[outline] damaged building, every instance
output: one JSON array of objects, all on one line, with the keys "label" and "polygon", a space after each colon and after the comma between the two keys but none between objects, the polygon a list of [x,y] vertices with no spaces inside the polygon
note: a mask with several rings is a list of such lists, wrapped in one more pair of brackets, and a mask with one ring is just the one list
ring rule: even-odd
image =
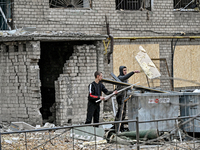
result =
[{"label": "damaged building", "polygon": [[[1,8],[1,17],[0,48],[1,52],[0,57],[0,101],[1,105],[0,110],[0,122],[23,121],[32,124],[41,124],[46,121],[53,122],[58,125],[64,125],[70,123],[84,123],[86,115],[87,98],[88,92],[87,87],[94,79],[93,73],[97,70],[102,71],[107,79],[112,71],[117,76],[119,65],[126,65],[129,71],[136,69],[141,69],[135,64],[134,55],[141,44],[147,51],[150,57],[156,59],[162,76],[183,78],[189,80],[200,82],[198,65],[200,64],[199,57],[200,42],[198,37],[199,33],[199,21],[200,16],[199,7],[199,1],[184,0],[180,1],[176,0],[109,0],[105,1],[93,0],[74,0],[70,1],[66,0],[19,0],[11,1],[1,0],[0,4]],[[129,83],[135,83],[139,80],[141,85],[152,87],[152,84],[162,89],[171,90],[179,90],[186,87],[191,88],[198,86],[193,83],[185,83],[175,82],[172,84],[169,79],[160,79],[159,82],[148,84],[145,74],[140,74],[131,79]],[[104,109],[110,110],[110,102],[102,104],[101,111]],[[109,41],[108,37],[114,37],[113,43]],[[108,89],[113,89],[113,86],[107,84]],[[182,36],[186,38],[172,38],[175,36]],[[114,47],[112,52],[112,45],[114,42]],[[192,71],[196,73],[191,75]]]}]

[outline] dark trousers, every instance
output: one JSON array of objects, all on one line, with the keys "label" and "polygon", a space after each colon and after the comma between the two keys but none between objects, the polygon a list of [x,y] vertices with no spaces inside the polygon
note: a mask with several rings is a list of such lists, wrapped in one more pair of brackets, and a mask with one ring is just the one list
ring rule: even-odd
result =
[{"label": "dark trousers", "polygon": [[92,117],[93,119],[93,123],[99,123],[99,119],[100,107],[100,103],[97,103],[88,101],[87,114],[87,116],[85,124],[90,124],[92,121]]},{"label": "dark trousers", "polygon": [[[126,103],[127,102],[123,102],[123,99],[124,101],[123,96],[118,96],[120,97],[117,97],[118,108],[117,113],[115,117],[115,121],[120,121],[121,113],[122,115],[121,121],[125,119],[126,115]],[[124,125],[122,122],[120,129],[120,130],[123,129],[124,129]],[[115,128],[119,129],[118,128],[119,125],[115,125]],[[123,108],[123,113],[122,112],[122,106]],[[123,103],[124,103],[124,107],[123,107]]]}]

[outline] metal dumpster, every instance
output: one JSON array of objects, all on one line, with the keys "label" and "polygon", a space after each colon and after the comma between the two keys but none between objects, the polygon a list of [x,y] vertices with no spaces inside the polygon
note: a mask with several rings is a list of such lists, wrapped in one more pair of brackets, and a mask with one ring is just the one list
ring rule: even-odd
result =
[{"label": "metal dumpster", "polygon": [[[179,108],[179,96],[182,94],[177,92],[178,93],[138,93],[133,95],[133,98],[128,101],[128,118],[131,119],[136,119],[137,115],[139,119],[139,121],[143,121],[159,119],[164,119],[178,117],[180,113]],[[139,125],[139,129],[142,130],[158,129],[160,131],[168,131],[172,130],[175,126],[177,121],[173,120],[169,120],[171,121],[164,121],[145,123],[140,123]],[[129,123],[129,128],[131,131],[135,131],[136,127],[135,123]]]},{"label": "metal dumpster", "polygon": [[[181,117],[188,116],[194,116],[199,114],[200,112],[200,93],[184,92],[183,92],[181,97],[180,95],[180,115]],[[188,123],[183,125],[182,128],[184,130],[187,132],[200,132],[200,117],[197,117],[197,118]],[[183,122],[189,120],[187,119],[182,119]]]}]

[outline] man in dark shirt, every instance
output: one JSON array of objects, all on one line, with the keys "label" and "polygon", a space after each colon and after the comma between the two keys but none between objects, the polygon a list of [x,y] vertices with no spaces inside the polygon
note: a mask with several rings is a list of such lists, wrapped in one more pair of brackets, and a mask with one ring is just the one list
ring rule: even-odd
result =
[{"label": "man in dark shirt", "polygon": [[[95,79],[96,80],[92,82],[89,86],[88,104],[87,111],[87,116],[85,124],[90,124],[92,122],[92,118],[93,118],[93,122],[95,123],[99,123],[99,121],[100,105],[101,101],[96,103],[96,100],[100,100],[99,99],[103,100],[105,99],[102,95],[101,97],[101,93],[103,90],[104,94],[108,95],[113,93],[112,91],[108,91],[105,87],[100,81],[102,80],[103,76],[101,72],[97,71],[94,73]],[[119,92],[115,91],[113,92],[116,94]]]},{"label": "man in dark shirt", "polygon": [[[126,96],[127,98],[126,91],[124,91],[117,95],[116,100],[117,98],[118,108],[117,113],[115,117],[115,121],[119,121],[120,119],[121,114],[120,113],[122,112],[122,108],[123,108],[122,120],[124,120],[126,115],[126,102],[124,103],[124,107],[121,106],[123,106],[123,101]],[[127,74],[127,70],[126,66],[120,66],[119,69],[120,74],[119,74],[118,78],[123,82],[128,83],[128,78],[129,78],[135,73],[140,73],[140,71],[136,70],[135,71],[131,71],[131,72]],[[126,130],[124,128],[124,124],[121,124],[120,131],[124,132],[122,131]],[[114,128],[118,130],[118,125],[116,125],[111,128]],[[122,88],[123,87],[118,87],[118,89]]]}]

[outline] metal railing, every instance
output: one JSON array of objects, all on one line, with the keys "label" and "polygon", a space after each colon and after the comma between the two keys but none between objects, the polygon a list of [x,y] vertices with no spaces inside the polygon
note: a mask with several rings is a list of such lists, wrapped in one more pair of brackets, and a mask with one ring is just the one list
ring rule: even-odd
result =
[{"label": "metal railing", "polygon": [[[13,149],[35,149],[41,148],[45,149],[45,147],[48,144],[54,148],[58,146],[60,144],[62,144],[62,142],[58,142],[58,138],[56,142],[55,143],[56,138],[63,136],[65,140],[64,142],[73,149],[73,150],[77,148],[77,142],[75,142],[75,137],[74,130],[79,127],[96,126],[110,124],[126,123],[130,123],[135,122],[136,124],[136,144],[134,145],[137,150],[139,150],[141,145],[143,144],[143,145],[157,142],[159,146],[159,141],[164,139],[166,136],[161,136],[156,139],[151,140],[147,141],[143,141],[143,142],[139,141],[139,124],[144,123],[157,122],[164,121],[175,120],[175,125],[177,122],[177,126],[173,127],[175,128],[170,130],[172,131],[168,136],[170,136],[173,132],[174,131],[178,131],[179,128],[184,125],[191,122],[194,130],[194,126],[195,128],[194,120],[199,120],[198,118],[200,115],[199,113],[198,115],[192,116],[179,117],[162,119],[151,120],[143,121],[138,121],[138,118],[135,120],[118,121],[106,122],[90,124],[77,125],[62,127],[48,128],[32,130],[17,131],[9,132],[0,132],[0,150],[7,149],[7,148],[9,144],[6,144],[2,142],[8,138],[3,136],[10,135],[18,135],[14,138],[19,137],[24,138],[24,140],[22,143],[20,148],[16,147],[13,146],[15,143],[13,145],[11,144],[13,147]],[[93,150],[94,149],[98,149],[97,146],[97,138],[98,136],[96,132],[96,128],[94,128],[94,134],[88,133],[94,136],[95,142]],[[37,132],[39,136],[34,138],[38,138],[36,142],[36,139],[32,144],[28,142],[30,142],[32,137],[28,134],[32,134]],[[71,134],[70,139],[66,139],[66,135],[64,135],[67,131],[71,130]],[[194,137],[195,137],[195,133],[193,129],[193,146],[194,148],[195,146],[195,142],[197,141]],[[187,120],[183,122],[178,125],[177,120],[181,120],[179,119],[185,119]],[[52,134],[52,130],[53,132],[54,133],[58,130],[63,130],[58,134]],[[179,132],[179,137],[181,142],[183,141]],[[80,132],[89,133],[86,131],[82,131]],[[116,141],[116,146],[117,148],[118,144]],[[172,146],[175,143],[171,142]],[[158,129],[158,124],[156,128]],[[19,144],[17,141],[16,143]],[[36,136],[36,134],[33,135]],[[37,143],[40,142],[39,144]]]},{"label": "metal railing", "polygon": [[[40,147],[45,147],[46,144],[49,143],[53,146],[55,146],[52,141],[60,136],[61,136],[67,132],[67,131],[72,130],[72,140],[70,140],[72,143],[73,150],[75,149],[75,143],[74,130],[79,127],[94,126],[104,125],[109,124],[126,123],[132,122],[136,122],[137,125],[138,123],[138,119],[135,120],[121,121],[106,122],[98,123],[89,124],[77,125],[62,127],[48,128],[32,130],[15,131],[11,132],[0,132],[0,150],[3,150],[4,145],[2,143],[2,136],[5,135],[9,135],[18,134],[18,136],[22,136],[23,133],[24,135],[24,143],[23,148],[28,149],[36,149]],[[30,144],[28,144],[28,141],[30,141],[27,136],[28,133],[41,132],[45,132],[46,130],[46,134],[41,138],[45,138],[44,141],[37,145],[38,144],[30,146]],[[61,133],[52,137],[50,133],[52,131],[58,130],[62,130],[63,129],[65,130],[61,132]],[[95,145],[95,149],[97,149],[96,138],[97,137],[96,133],[96,129],[94,127]],[[138,145],[139,143],[139,136],[138,138]],[[137,129],[138,131],[140,130],[138,129]],[[43,139],[39,140],[42,141],[42,140]],[[84,130],[83,132],[85,132]]]}]

